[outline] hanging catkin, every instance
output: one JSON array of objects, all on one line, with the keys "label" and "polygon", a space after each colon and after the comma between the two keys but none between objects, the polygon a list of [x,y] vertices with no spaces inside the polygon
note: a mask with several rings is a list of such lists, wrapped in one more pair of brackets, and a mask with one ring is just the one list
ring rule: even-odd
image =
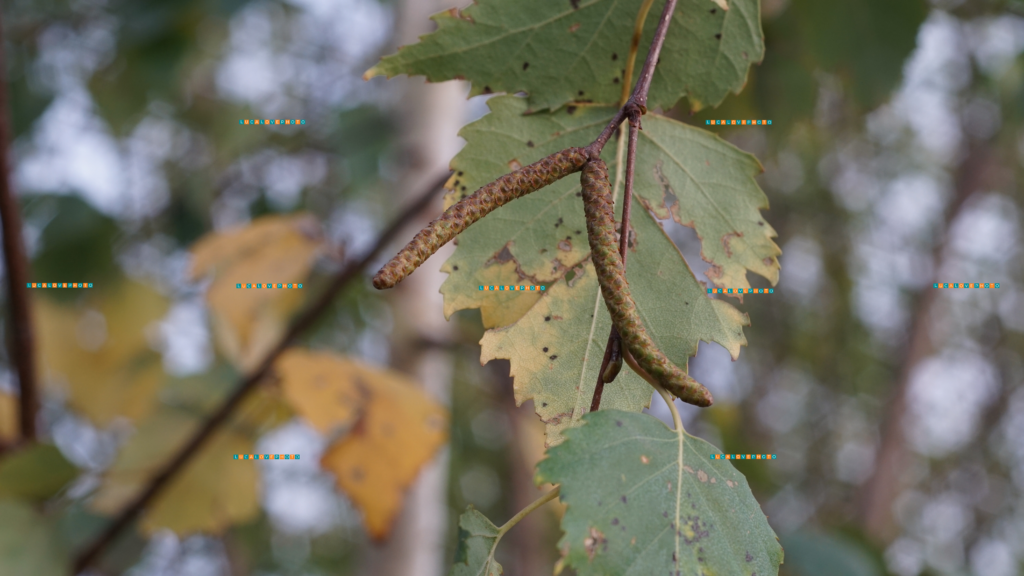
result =
[{"label": "hanging catkin", "polygon": [[378,289],[392,288],[411,273],[440,248],[472,224],[493,210],[515,199],[545,187],[572,173],[577,172],[587,162],[588,156],[583,148],[572,147],[548,156],[534,163],[507,174],[485,186],[450,207],[439,217],[422,230],[373,277],[373,286]]},{"label": "hanging catkin", "polygon": [[685,402],[704,407],[712,404],[711,394],[705,387],[674,365],[657,347],[642,324],[625,277],[625,272],[615,235],[615,225],[611,193],[606,164],[597,158],[590,161],[582,168],[581,181],[592,260],[595,266],[602,293],[614,325],[622,339],[622,343],[641,367],[668,391]]}]

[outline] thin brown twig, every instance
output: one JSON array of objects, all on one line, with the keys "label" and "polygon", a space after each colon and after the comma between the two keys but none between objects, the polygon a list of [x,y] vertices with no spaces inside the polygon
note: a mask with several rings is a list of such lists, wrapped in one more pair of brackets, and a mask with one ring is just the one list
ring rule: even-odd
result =
[{"label": "thin brown twig", "polygon": [[28,278],[28,265],[23,242],[21,220],[18,205],[12,190],[9,161],[9,146],[11,138],[9,101],[2,33],[0,31],[0,221],[2,225],[4,260],[6,265],[8,292],[12,338],[10,352],[17,371],[19,386],[19,414],[21,442],[34,441],[36,437],[35,418],[38,411],[38,402],[34,339],[29,297],[26,285]]},{"label": "thin brown twig", "polygon": [[450,176],[450,173],[430,183],[430,187],[402,212],[378,238],[373,247],[359,260],[351,263],[338,273],[324,292],[294,320],[285,334],[253,372],[241,379],[235,390],[207,419],[203,425],[160,471],[152,478],[144,491],[125,507],[107,528],[75,560],[75,574],[80,573],[92,564],[98,557],[183,468],[195,455],[209,437],[223,424],[269,372],[274,362],[298,337],[315,323],[324,310],[328,308],[337,294],[363,270],[409,221],[425,209]]}]

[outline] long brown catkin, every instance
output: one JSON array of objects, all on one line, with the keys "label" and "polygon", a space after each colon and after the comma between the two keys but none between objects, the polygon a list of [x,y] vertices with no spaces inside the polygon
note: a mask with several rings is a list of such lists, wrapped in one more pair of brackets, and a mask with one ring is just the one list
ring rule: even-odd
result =
[{"label": "long brown catkin", "polygon": [[511,201],[549,185],[572,173],[579,171],[588,160],[588,156],[584,148],[572,147],[548,156],[534,163],[507,174],[485,186],[450,207],[422,230],[373,277],[373,286],[378,289],[392,288],[411,273],[440,248],[472,224],[493,210]]},{"label": "long brown catkin", "polygon": [[614,325],[620,335],[623,344],[640,366],[667,390],[685,402],[703,407],[710,406],[713,401],[710,392],[705,387],[674,365],[660,350],[648,334],[641,321],[629,288],[615,233],[615,224],[610,184],[606,164],[598,158],[590,161],[582,169],[581,180],[591,254],[597,273],[602,293]]}]

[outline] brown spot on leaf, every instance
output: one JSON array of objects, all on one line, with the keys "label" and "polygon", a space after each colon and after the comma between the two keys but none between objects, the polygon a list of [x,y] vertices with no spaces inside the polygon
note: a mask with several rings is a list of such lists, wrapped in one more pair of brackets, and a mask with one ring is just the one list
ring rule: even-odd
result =
[{"label": "brown spot on leaf", "polygon": [[535,146],[531,139],[526,142],[526,145],[527,147],[532,148]]},{"label": "brown spot on leaf", "polygon": [[549,348],[547,347],[543,347],[542,351],[546,353],[547,351],[548,353]]},{"label": "brown spot on leaf", "polygon": [[767,257],[763,259],[763,264],[764,262],[765,266],[771,267],[773,264],[773,260],[769,257]]},{"label": "brown spot on leaf", "polygon": [[726,483],[730,488],[735,486],[736,484],[730,480],[726,480]]},{"label": "brown spot on leaf", "polygon": [[624,504],[627,503],[627,497],[628,496],[624,495],[622,497],[621,495],[621,500]]},{"label": "brown spot on leaf", "polygon": [[557,355],[552,355],[548,358],[553,361],[553,360],[557,359]]},{"label": "brown spot on leaf", "polygon": [[362,469],[358,467],[354,467],[351,472],[351,476],[353,481],[357,482],[361,482],[364,478],[364,473]]},{"label": "brown spot on leaf", "polygon": [[571,115],[576,111],[577,107],[571,105],[567,107],[567,112],[570,116]]},{"label": "brown spot on leaf", "polygon": [[452,8],[447,11],[451,17],[463,20],[471,23],[475,23],[473,19],[469,16],[464,14],[457,8]]},{"label": "brown spot on leaf", "polygon": [[738,238],[743,236],[743,234],[739,232],[731,232],[726,234],[722,238],[722,243],[726,253],[727,257],[731,258],[732,254],[730,244],[730,240],[732,236]]},{"label": "brown spot on leaf", "polygon": [[580,28],[581,24],[577,22],[577,23],[572,24],[569,28],[569,33],[574,33]]},{"label": "brown spot on leaf", "polygon": [[615,84],[618,84],[620,81],[621,80],[617,77],[616,76],[613,80],[614,85]]},{"label": "brown spot on leaf", "polygon": [[688,465],[684,465],[683,468],[687,473],[693,474],[694,472],[694,470],[690,467]]},{"label": "brown spot on leaf", "polygon": [[607,541],[603,533],[592,526],[589,531],[589,536],[584,540],[584,544],[589,560],[592,561],[595,555],[599,550],[603,552],[607,550]]},{"label": "brown spot on leaf", "polygon": [[711,477],[710,480],[711,483],[714,484],[716,483],[716,479],[715,477]]},{"label": "brown spot on leaf", "polygon": [[558,245],[558,249],[563,251],[568,252],[572,250],[572,246],[571,242],[567,237],[567,239],[559,241]]},{"label": "brown spot on leaf", "polygon": [[611,58],[614,62],[615,59],[616,61],[618,57],[617,53],[613,53]]},{"label": "brown spot on leaf", "polygon": [[483,90],[482,91],[483,94],[489,94],[493,93],[493,90],[488,86],[484,86]]},{"label": "brown spot on leaf", "polygon": [[529,65],[529,63],[524,61],[522,69],[524,70],[524,71],[528,69]]},{"label": "brown spot on leaf", "polygon": [[571,412],[563,412],[554,415],[547,419],[541,418],[542,422],[546,424],[553,425],[558,425],[563,419],[567,418],[571,418],[572,414]]},{"label": "brown spot on leaf", "polygon": [[717,33],[716,35],[715,33],[715,38],[719,40],[721,40],[722,35],[720,34],[722,33]]},{"label": "brown spot on leaf", "polygon": [[747,551],[745,557],[746,562],[752,562],[754,558],[749,551]]},{"label": "brown spot on leaf", "polygon": [[494,264],[500,264],[509,262],[514,260],[514,256],[512,255],[508,243],[502,249],[497,252],[485,263],[485,267]]},{"label": "brown spot on leaf", "polygon": [[640,459],[643,464],[649,464],[650,460],[649,459],[646,455],[641,455]]},{"label": "brown spot on leaf", "polygon": [[611,522],[612,525],[618,525],[619,523],[619,522],[618,518],[613,518]]},{"label": "brown spot on leaf", "polygon": [[714,8],[710,10],[711,15],[712,14],[716,14],[717,10],[717,8]]},{"label": "brown spot on leaf", "polygon": [[521,163],[516,159],[514,158],[508,162],[508,166],[512,172],[521,169],[522,167]]},{"label": "brown spot on leaf", "polygon": [[707,482],[708,480],[708,475],[702,470],[698,470],[697,475],[698,479],[702,482]]}]

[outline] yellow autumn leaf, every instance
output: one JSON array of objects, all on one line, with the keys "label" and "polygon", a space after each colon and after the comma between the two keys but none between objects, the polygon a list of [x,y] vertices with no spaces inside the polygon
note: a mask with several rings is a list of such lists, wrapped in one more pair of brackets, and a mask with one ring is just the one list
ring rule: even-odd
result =
[{"label": "yellow autumn leaf", "polygon": [[[160,529],[171,529],[180,535],[195,532],[218,533],[231,525],[247,521],[259,513],[258,474],[253,461],[234,460],[234,454],[253,454],[255,438],[263,431],[286,421],[291,415],[275,386],[262,385],[245,399],[227,423],[216,432],[143,514],[140,524],[142,532],[149,535]],[[236,375],[229,369],[218,367],[200,376],[171,380],[161,392],[162,407],[140,424],[138,430],[120,452],[114,464],[105,474],[92,506],[95,511],[106,514],[117,513],[144,488],[152,477],[192,435],[207,415],[216,408],[231,391]]]},{"label": "yellow autumn leaf", "polygon": [[236,366],[245,371],[252,369],[282,335],[288,319],[302,302],[302,294],[298,289],[244,288],[248,284],[293,284],[303,282],[324,245],[322,231],[316,219],[309,215],[266,216],[242,228],[208,235],[193,245],[191,275],[193,280],[210,273],[214,273],[214,280],[207,294],[216,341],[224,355]]},{"label": "yellow autumn leaf", "polygon": [[168,307],[167,299],[140,283],[124,281],[107,289],[88,290],[75,305],[57,304],[43,297],[35,300],[36,318],[42,367],[40,371],[49,387],[66,388],[69,404],[99,426],[105,426],[118,416],[140,419],[150,411],[163,377],[161,358],[150,346],[146,336],[147,328],[162,318]]},{"label": "yellow autumn leaf", "polygon": [[[480,291],[478,286],[460,286],[456,288],[446,283],[441,288],[445,296],[444,307],[445,318],[450,319],[455,312],[465,309],[479,308],[484,328],[488,329],[502,327],[512,324],[524,316],[527,312],[544,294],[540,291],[488,291],[487,286],[517,285],[533,285],[533,281],[520,277],[517,271],[518,267],[514,261],[492,263],[477,271],[473,280],[483,283],[485,290]],[[449,261],[442,264],[441,271],[450,275],[458,268]]]},{"label": "yellow autumn leaf", "polygon": [[329,446],[322,459],[322,465],[334,474],[340,487],[362,512],[368,533],[375,539],[387,538],[402,502],[403,494],[423,466],[447,440],[447,412],[406,376],[394,371],[375,368],[353,360],[324,353],[289,351],[277,363],[276,370],[280,377],[285,396],[297,412],[321,432],[330,433],[346,427],[348,433]]},{"label": "yellow autumn leaf", "polygon": [[17,401],[17,397],[0,391],[0,442],[5,443],[10,443],[16,440],[18,436],[19,421]]}]

